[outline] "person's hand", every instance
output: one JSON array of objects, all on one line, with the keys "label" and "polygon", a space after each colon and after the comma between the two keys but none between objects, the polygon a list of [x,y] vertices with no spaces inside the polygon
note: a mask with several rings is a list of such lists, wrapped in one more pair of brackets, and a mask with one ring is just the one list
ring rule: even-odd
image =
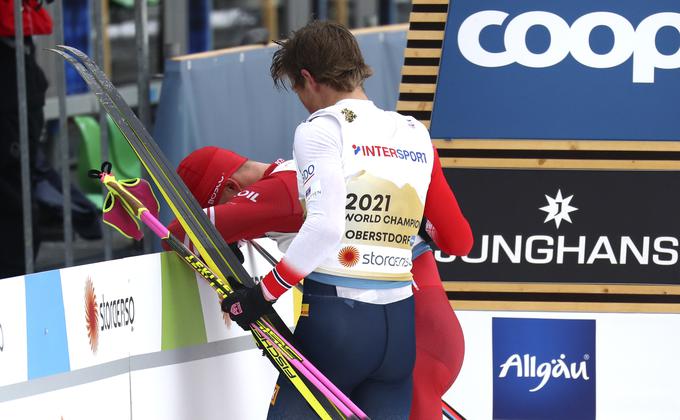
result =
[{"label": "person's hand", "polygon": [[244,287],[236,288],[233,293],[224,298],[221,304],[222,311],[229,314],[231,320],[235,322],[243,329],[247,331],[250,330],[250,324],[254,322],[265,314],[271,310],[272,303],[266,300],[259,285],[249,288]]},{"label": "person's hand", "polygon": [[431,246],[434,244],[433,238],[432,238],[430,233],[435,227],[423,216],[421,220],[421,223],[419,228],[418,235],[423,239],[425,243]]}]

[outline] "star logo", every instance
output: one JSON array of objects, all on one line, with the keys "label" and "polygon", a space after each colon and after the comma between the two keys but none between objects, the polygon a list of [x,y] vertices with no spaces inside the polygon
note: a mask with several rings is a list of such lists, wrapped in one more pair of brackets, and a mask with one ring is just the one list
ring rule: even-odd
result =
[{"label": "star logo", "polygon": [[572,223],[569,213],[578,210],[578,209],[570,205],[573,195],[563,198],[562,195],[561,190],[558,189],[557,195],[553,198],[547,195],[545,195],[549,205],[539,208],[544,212],[548,213],[544,221],[546,223],[552,220],[555,222],[557,230],[563,220]]}]

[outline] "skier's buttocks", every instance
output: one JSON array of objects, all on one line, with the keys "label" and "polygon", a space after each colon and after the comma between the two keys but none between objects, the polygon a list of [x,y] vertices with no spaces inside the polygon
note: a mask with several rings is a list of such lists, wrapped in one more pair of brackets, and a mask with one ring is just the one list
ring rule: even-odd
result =
[{"label": "skier's buttocks", "polygon": [[[294,333],[299,348],[319,369],[372,418],[408,418],[412,395],[412,373],[415,356],[414,309],[411,285],[411,250],[419,229],[433,165],[433,151],[427,129],[415,119],[379,109],[365,95],[362,85],[371,72],[364,62],[354,37],[341,25],[315,21],[294,33],[274,55],[271,72],[277,86],[289,83],[311,115],[296,129],[293,151],[298,173],[298,191],[306,206],[305,221],[282,259],[263,280],[259,288],[248,289],[234,295],[226,305],[238,304],[239,313],[231,313],[232,319],[244,326],[260,317],[258,300],[274,301],[304,277],[303,313]],[[284,378],[279,378],[268,418],[304,418],[310,413],[306,403]]]}]

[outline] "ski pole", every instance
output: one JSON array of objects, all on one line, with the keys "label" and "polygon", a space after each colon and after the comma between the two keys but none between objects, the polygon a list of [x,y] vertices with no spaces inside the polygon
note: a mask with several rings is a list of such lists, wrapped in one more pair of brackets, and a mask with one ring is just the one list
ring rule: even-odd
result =
[{"label": "ski pole", "polygon": [[[300,363],[306,368],[337,396],[340,400],[350,408],[352,412],[361,418],[367,418],[367,415],[357,406],[321,372],[302,355],[298,354],[300,358]],[[247,241],[274,267],[277,263],[276,259],[263,247],[258,243],[253,240]],[[292,348],[292,346],[282,337],[280,337],[287,347]],[[295,286],[298,287],[299,283]]]},{"label": "ski pole", "polygon": [[[253,239],[245,241],[249,244],[273,267],[278,263],[277,259],[270,253],[260,244]],[[298,282],[294,287],[301,292],[303,291],[303,286]]]},{"label": "ski pole", "polygon": [[[116,180],[110,172],[111,164],[105,161],[101,171],[91,170],[89,176],[100,179],[104,185],[122,199],[126,206],[128,211],[144,223],[160,238],[164,241],[197,272],[206,279],[222,299],[233,292],[230,286],[215,275],[202,263],[198,257],[173,235],[148,209],[145,205]],[[319,371],[310,363],[293,347],[263,318],[250,325],[255,339],[259,338],[255,331],[261,332],[263,338],[286,356],[286,360],[295,367],[300,367],[299,372],[321,392],[323,396],[333,403],[342,414],[349,419],[359,418],[364,419],[368,418],[362,411],[358,416],[324,383],[330,383],[335,390],[338,389],[324,377],[325,381],[319,379],[311,372],[310,367],[317,372]],[[307,400],[321,418],[330,418],[327,413],[320,405],[315,398],[316,404]],[[281,351],[281,343],[285,343],[286,349]],[[267,334],[262,330],[267,329]]]},{"label": "ski pole", "polygon": [[[231,288],[222,281],[220,276],[228,279],[233,276],[236,280],[252,287],[254,283],[232,253],[229,252],[224,241],[215,228],[204,216],[200,208],[176,174],[158,146],[102,70],[83,51],[67,46],[57,46],[57,49],[50,49],[72,64],[95,95],[100,104],[114,120],[163,195],[175,215],[180,221],[203,256],[205,263],[192,253],[185,255],[176,248],[172,248],[189,264],[210,283],[219,296],[225,296]],[[285,360],[281,361],[272,345],[265,349],[268,358],[278,370],[288,376],[291,382],[318,415],[323,419],[338,418],[345,419],[327,399],[321,398],[321,402],[315,398],[321,393],[316,389],[310,390],[306,384],[310,382],[306,378],[297,376],[291,365]],[[263,317],[279,327],[277,333],[290,334],[285,325],[276,312],[272,311]],[[263,348],[266,341],[259,341],[254,333],[255,341]],[[226,277],[220,273],[232,273]],[[176,245],[184,245],[176,240]],[[155,227],[161,230],[162,225]],[[141,220],[141,213],[137,218]]]}]

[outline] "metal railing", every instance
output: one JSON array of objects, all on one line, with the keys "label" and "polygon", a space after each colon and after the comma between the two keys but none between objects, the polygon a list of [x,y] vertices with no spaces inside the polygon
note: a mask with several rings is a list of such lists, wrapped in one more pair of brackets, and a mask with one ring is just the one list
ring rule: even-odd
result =
[{"label": "metal railing", "polygon": [[[338,0],[331,2],[327,0],[258,0],[263,23],[269,31],[271,39],[283,36],[312,19],[335,19],[354,27],[396,23],[397,6],[410,2],[406,0]],[[83,113],[99,113],[101,160],[107,160],[109,152],[108,123],[104,112],[90,93],[67,96],[64,64],[59,59],[49,75],[57,96],[47,99],[44,111],[47,120],[58,120],[58,133],[55,137],[59,151],[53,157],[61,176],[63,207],[63,267],[74,265],[74,230],[72,208],[70,151],[68,132],[68,116]],[[36,216],[32,211],[36,197],[31,185],[31,147],[35,147],[29,140],[29,114],[25,65],[27,46],[21,41],[15,42],[16,48],[17,89],[22,201],[23,243],[26,273],[35,272],[35,258],[37,251],[34,241]],[[143,124],[151,129],[151,96],[158,97],[160,82],[151,80],[149,42],[149,28],[147,4],[146,0],[134,0],[134,16],[137,71],[136,89],[133,85],[123,89],[124,96],[134,105]],[[188,8],[189,0],[178,0],[162,12],[161,27],[159,35],[163,41],[177,44],[179,51],[161,44],[160,49],[173,51],[178,54],[186,53],[187,40],[190,35],[187,17],[176,12]],[[108,23],[108,0],[88,0],[91,26],[90,43],[95,61],[106,70],[110,71],[107,31]],[[56,0],[47,6],[52,17],[54,32],[52,40],[55,44],[64,44],[64,13],[62,0]],[[23,0],[14,0],[15,40],[24,40],[22,12]],[[111,231],[103,228],[103,260],[113,258]],[[212,5],[218,0],[202,0],[212,15]],[[151,241],[144,241],[144,252],[151,252]],[[168,22],[184,22],[175,26],[164,24]],[[256,3],[255,0],[243,0],[243,3]],[[282,20],[279,15],[282,10],[284,15]]]},{"label": "metal railing", "polygon": [[[36,248],[34,244],[35,215],[33,211],[35,196],[31,180],[32,172],[30,155],[36,151],[30,151],[29,137],[26,74],[26,47],[23,42],[24,34],[22,12],[23,0],[14,0],[14,9],[17,87],[21,176],[23,239],[25,273],[31,273],[35,271]],[[70,153],[67,122],[68,115],[64,64],[59,61],[50,77],[56,91],[56,98],[48,100],[48,118],[58,118],[58,134],[56,138],[59,149],[57,165],[61,172],[63,215],[63,267],[74,265],[74,232],[72,212]],[[137,0],[135,6],[136,35],[138,70],[138,76],[136,104],[141,120],[150,127],[150,92],[149,51],[146,21],[147,17],[146,1]],[[104,0],[89,0],[92,24],[91,40],[94,52],[93,57],[101,66],[104,61],[104,41],[106,30],[106,11],[108,2]],[[53,44],[64,44],[63,5],[61,0],[56,0],[50,6],[50,14],[53,20]],[[108,124],[105,111],[96,105],[99,115],[102,160],[108,160]],[[113,258],[111,230],[103,229],[103,259],[107,260]],[[145,243],[144,251],[151,252],[151,243]]]}]

